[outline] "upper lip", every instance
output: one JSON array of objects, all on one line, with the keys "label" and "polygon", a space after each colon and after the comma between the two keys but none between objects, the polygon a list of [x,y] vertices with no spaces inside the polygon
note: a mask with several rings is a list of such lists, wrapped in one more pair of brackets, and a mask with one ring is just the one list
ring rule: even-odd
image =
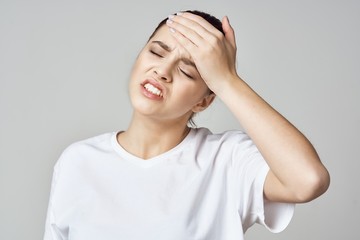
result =
[{"label": "upper lip", "polygon": [[149,83],[157,88],[162,92],[163,96],[165,95],[165,88],[157,81],[153,79],[149,78],[147,79],[146,79],[140,84],[144,87],[145,84]]}]

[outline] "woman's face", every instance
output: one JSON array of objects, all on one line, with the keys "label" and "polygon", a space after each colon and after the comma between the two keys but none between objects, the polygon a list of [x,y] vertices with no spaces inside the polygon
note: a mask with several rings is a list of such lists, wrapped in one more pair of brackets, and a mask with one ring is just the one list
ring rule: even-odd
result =
[{"label": "woman's face", "polygon": [[143,48],[135,62],[131,73],[129,87],[131,101],[135,111],[146,116],[161,120],[182,120],[186,123],[193,112],[198,112],[206,108],[214,98],[213,94],[209,94],[209,89],[199,74],[193,62],[189,53],[174,39],[169,31],[168,27],[164,24]]}]

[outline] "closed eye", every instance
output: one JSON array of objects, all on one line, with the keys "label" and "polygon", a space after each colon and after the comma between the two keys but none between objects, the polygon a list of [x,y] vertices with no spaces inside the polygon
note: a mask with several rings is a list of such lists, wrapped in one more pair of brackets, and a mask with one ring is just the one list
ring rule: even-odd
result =
[{"label": "closed eye", "polygon": [[194,79],[194,77],[193,77],[189,74],[184,71],[185,70],[180,69],[180,72],[186,76],[187,77],[191,79]]},{"label": "closed eye", "polygon": [[154,55],[159,56],[157,57],[163,58],[163,56],[156,52],[152,50],[150,50],[150,54],[151,53]]}]

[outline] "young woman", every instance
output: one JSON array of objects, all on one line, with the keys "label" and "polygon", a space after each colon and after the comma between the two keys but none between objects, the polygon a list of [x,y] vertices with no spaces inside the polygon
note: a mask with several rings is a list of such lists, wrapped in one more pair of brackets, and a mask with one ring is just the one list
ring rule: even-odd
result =
[{"label": "young woman", "polygon": [[[243,239],[244,232],[255,223],[260,223],[273,232],[283,231],[292,217],[295,204],[311,201],[325,192],[329,184],[329,175],[310,142],[290,123],[259,96],[238,76],[235,66],[236,47],[234,32],[226,16],[221,21],[206,13],[195,11],[187,11],[170,16],[160,23],[136,59],[130,76],[129,89],[133,112],[132,119],[127,130],[105,134],[75,143],[66,149],[55,166],[44,239],[129,240],[151,239],[178,240],[193,239],[220,240]],[[228,131],[215,135],[205,128],[192,128],[188,125],[194,114],[205,110],[216,96],[221,99],[236,117],[246,131]]]}]

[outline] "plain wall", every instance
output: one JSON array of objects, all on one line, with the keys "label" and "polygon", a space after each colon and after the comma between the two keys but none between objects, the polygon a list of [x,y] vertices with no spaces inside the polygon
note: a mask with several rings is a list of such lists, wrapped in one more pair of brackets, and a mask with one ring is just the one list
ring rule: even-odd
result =
[{"label": "plain wall", "polygon": [[[257,225],[246,233],[246,239],[253,239],[360,239],[358,224],[360,189],[359,159],[360,87],[360,2],[343,0],[297,1],[244,1],[236,0],[202,1],[126,1],[87,0],[43,1],[0,0],[0,239],[15,240],[35,240],[42,239],[53,167],[63,149],[72,142],[106,132],[125,129],[130,120],[131,112],[127,91],[128,76],[134,59],[159,21],[178,10],[197,9],[206,11],[220,17],[228,15],[236,32],[238,49],[238,72],[259,94],[300,129],[314,145],[332,177],[330,189],[325,194],[311,203],[298,205],[293,220],[283,233],[273,234]],[[218,99],[211,108],[200,114],[196,121],[198,126],[206,126],[215,132],[242,127]]]}]

